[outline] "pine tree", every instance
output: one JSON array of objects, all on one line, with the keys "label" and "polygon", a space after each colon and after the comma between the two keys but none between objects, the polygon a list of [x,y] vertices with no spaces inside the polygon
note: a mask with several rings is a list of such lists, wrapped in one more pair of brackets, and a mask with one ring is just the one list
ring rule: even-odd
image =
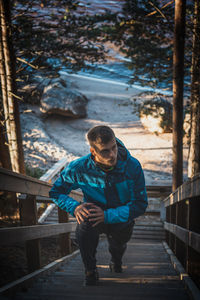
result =
[{"label": "pine tree", "polygon": [[193,37],[192,58],[191,79],[192,77],[191,84],[191,129],[190,146],[188,162],[188,177],[192,177],[199,173],[200,173],[200,0],[194,0],[194,16]]},{"label": "pine tree", "polygon": [[[13,47],[12,42],[11,24],[10,13],[10,1],[4,0],[0,0],[1,29],[0,52],[0,62],[1,79],[2,101],[3,105],[7,136],[1,139],[4,144],[1,148],[4,152],[6,151],[5,141],[7,137],[10,157],[11,165],[13,171],[21,173],[25,173],[23,152],[22,143],[20,124],[18,104],[16,87],[15,80],[15,60]],[[6,133],[1,129],[1,135],[4,135]],[[8,156],[8,154],[4,153],[4,155]]]}]

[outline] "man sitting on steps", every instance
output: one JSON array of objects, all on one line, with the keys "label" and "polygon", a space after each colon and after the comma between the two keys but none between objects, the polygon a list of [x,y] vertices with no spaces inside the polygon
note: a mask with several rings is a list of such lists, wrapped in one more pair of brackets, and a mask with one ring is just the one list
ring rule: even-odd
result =
[{"label": "man sitting on steps", "polygon": [[[100,233],[106,233],[109,245],[109,251],[111,255],[110,270],[118,273],[122,273],[122,257],[126,249],[126,244],[130,239],[133,231],[134,219],[141,215],[145,212],[147,205],[147,198],[143,171],[139,162],[133,157],[130,154],[121,141],[115,137],[113,130],[107,126],[96,126],[89,130],[87,136],[90,146],[90,154],[71,162],[64,170],[61,174],[59,178],[54,184],[50,192],[50,196],[55,203],[62,209],[76,217],[77,221],[76,236],[79,246],[81,255],[85,268],[85,285],[96,285],[98,281],[98,274],[96,266],[96,250],[98,243]],[[71,191],[79,188],[82,190],[84,197],[82,204],[68,196]]]}]

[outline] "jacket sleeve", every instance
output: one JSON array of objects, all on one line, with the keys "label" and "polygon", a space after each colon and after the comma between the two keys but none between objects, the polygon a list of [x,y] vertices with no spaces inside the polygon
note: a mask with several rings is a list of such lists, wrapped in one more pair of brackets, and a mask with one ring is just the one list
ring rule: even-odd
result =
[{"label": "jacket sleeve", "polygon": [[112,208],[108,209],[104,212],[104,215],[105,223],[118,223],[129,222],[143,214],[144,214],[148,204],[147,195],[145,185],[145,181],[143,171],[141,166],[139,162],[138,163],[136,169],[135,168],[134,173],[132,176],[132,180],[128,183],[129,187],[129,191],[130,199],[125,205],[120,206],[116,208]]},{"label": "jacket sleeve", "polygon": [[80,203],[69,196],[69,193],[73,190],[78,188],[78,185],[74,182],[71,170],[70,169],[70,164],[61,174],[60,176],[55,182],[52,188],[49,193],[50,197],[56,205],[57,205],[62,209],[74,216],[74,211],[75,209]]}]

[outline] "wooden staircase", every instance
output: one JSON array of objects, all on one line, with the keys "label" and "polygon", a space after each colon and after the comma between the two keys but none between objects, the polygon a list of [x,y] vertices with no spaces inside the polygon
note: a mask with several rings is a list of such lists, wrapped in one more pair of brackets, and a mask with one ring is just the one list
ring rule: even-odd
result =
[{"label": "wooden staircase", "polygon": [[[110,274],[108,264],[110,259],[107,249],[106,239],[101,239],[102,248],[98,252],[98,266],[100,273],[101,294],[96,286],[92,297],[99,299],[132,299],[133,295],[135,299],[173,299],[190,300],[182,281],[186,283],[194,300],[200,299],[199,289],[189,277],[187,271],[198,284],[199,275],[198,271],[199,263],[200,236],[198,227],[199,219],[200,174],[186,182],[162,202],[163,198],[168,191],[170,187],[156,186],[147,186],[149,205],[145,214],[136,219],[133,236],[129,242],[124,261],[124,274],[120,275]],[[75,300],[91,298],[91,289],[85,289],[82,284],[84,273],[80,266],[81,262],[79,251],[75,251],[76,256],[72,254],[68,255],[70,242],[68,238],[70,232],[73,237],[76,225],[75,219],[70,217],[68,222],[62,222],[69,219],[59,208],[59,217],[57,217],[57,208],[54,203],[48,206],[50,213],[41,225],[37,225],[37,209],[36,202],[53,203],[48,197],[52,184],[4,169],[0,168],[0,190],[13,192],[28,195],[21,198],[21,218],[23,222],[23,226],[1,228],[0,235],[0,245],[14,245],[20,243],[26,243],[27,264],[31,273],[4,286],[0,290],[0,299],[6,293],[28,285],[37,277],[44,275],[44,280],[37,291],[37,281],[34,287],[26,293],[16,294],[9,299],[39,300],[62,299],[70,298]],[[41,264],[40,239],[49,237],[59,235],[60,249],[66,250],[66,254],[43,268]],[[166,243],[162,241],[164,237],[163,222],[167,232],[166,237],[168,245],[175,249],[175,253],[180,259],[184,258],[183,267],[170,249],[166,247]],[[78,201],[82,201],[82,193],[73,190],[70,195]],[[60,265],[60,270],[55,271],[53,275],[45,276],[51,271]],[[66,260],[72,266],[68,268],[68,264],[63,269],[62,265]],[[191,249],[196,256],[192,255],[184,249]],[[77,270],[73,267],[77,258]],[[178,274],[174,268],[180,273],[181,281]],[[166,215],[166,222],[162,217]],[[189,262],[188,266],[184,261]],[[59,282],[62,276],[63,281]]]},{"label": "wooden staircase", "polygon": [[140,239],[155,240],[160,241],[165,240],[165,232],[163,224],[163,222],[161,221],[159,216],[145,215],[136,219],[133,232],[133,236],[131,236],[135,239]]},{"label": "wooden staircase", "polygon": [[163,221],[161,216],[162,200],[161,198],[153,198],[149,197],[148,202],[148,206],[146,212],[143,216],[141,216],[135,220],[135,224],[133,232],[133,238],[138,239],[156,240],[159,241],[165,240],[165,233]]}]

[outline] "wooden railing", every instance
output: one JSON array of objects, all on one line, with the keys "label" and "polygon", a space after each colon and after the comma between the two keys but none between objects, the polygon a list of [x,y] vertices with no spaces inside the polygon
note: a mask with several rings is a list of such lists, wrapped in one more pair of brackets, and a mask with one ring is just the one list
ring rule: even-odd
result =
[{"label": "wooden railing", "polygon": [[164,200],[165,205],[166,209],[166,221],[164,224],[166,231],[166,237],[168,245],[182,264],[187,272],[189,273],[200,289],[200,214],[199,216],[200,208],[200,174],[183,184],[177,190]]},{"label": "wooden railing", "polygon": [[[41,267],[40,239],[51,236],[58,235],[60,236],[59,240],[61,253],[63,256],[71,252],[69,233],[75,230],[76,222],[68,223],[68,214],[62,210],[58,208],[59,224],[38,225],[37,202],[53,203],[49,197],[49,191],[53,184],[46,181],[54,181],[61,171],[66,165],[65,159],[62,159],[47,172],[42,178],[44,180],[39,180],[31,177],[16,173],[6,169],[0,168],[0,191],[5,191],[19,193],[26,196],[19,197],[19,206],[21,226],[19,227],[5,228],[0,228],[0,245],[13,245],[19,242],[26,242],[26,247],[27,263],[29,272],[35,271]],[[148,197],[160,197],[162,194],[162,198],[171,192],[171,187],[167,186],[147,186]],[[71,191],[70,196],[79,201],[82,201],[83,195],[80,191]]]},{"label": "wooden railing", "polygon": [[[52,201],[49,198],[49,191],[52,186],[52,184],[27,176],[16,173],[6,169],[0,168],[0,190],[25,194],[28,196],[20,199],[19,206],[21,226],[20,227],[0,228],[0,245],[5,245],[14,244],[18,242],[26,242],[26,248],[27,262],[29,273],[41,267],[40,243],[40,239],[54,235],[60,234],[60,245],[61,253],[63,256],[71,252],[70,244],[69,233],[75,230],[76,223],[68,223],[68,214],[62,210],[59,209],[59,222],[63,224],[42,225],[38,225],[36,200],[36,196],[40,196],[45,197],[46,201]],[[77,192],[74,196],[72,191],[71,196],[76,198],[78,197]]]}]

